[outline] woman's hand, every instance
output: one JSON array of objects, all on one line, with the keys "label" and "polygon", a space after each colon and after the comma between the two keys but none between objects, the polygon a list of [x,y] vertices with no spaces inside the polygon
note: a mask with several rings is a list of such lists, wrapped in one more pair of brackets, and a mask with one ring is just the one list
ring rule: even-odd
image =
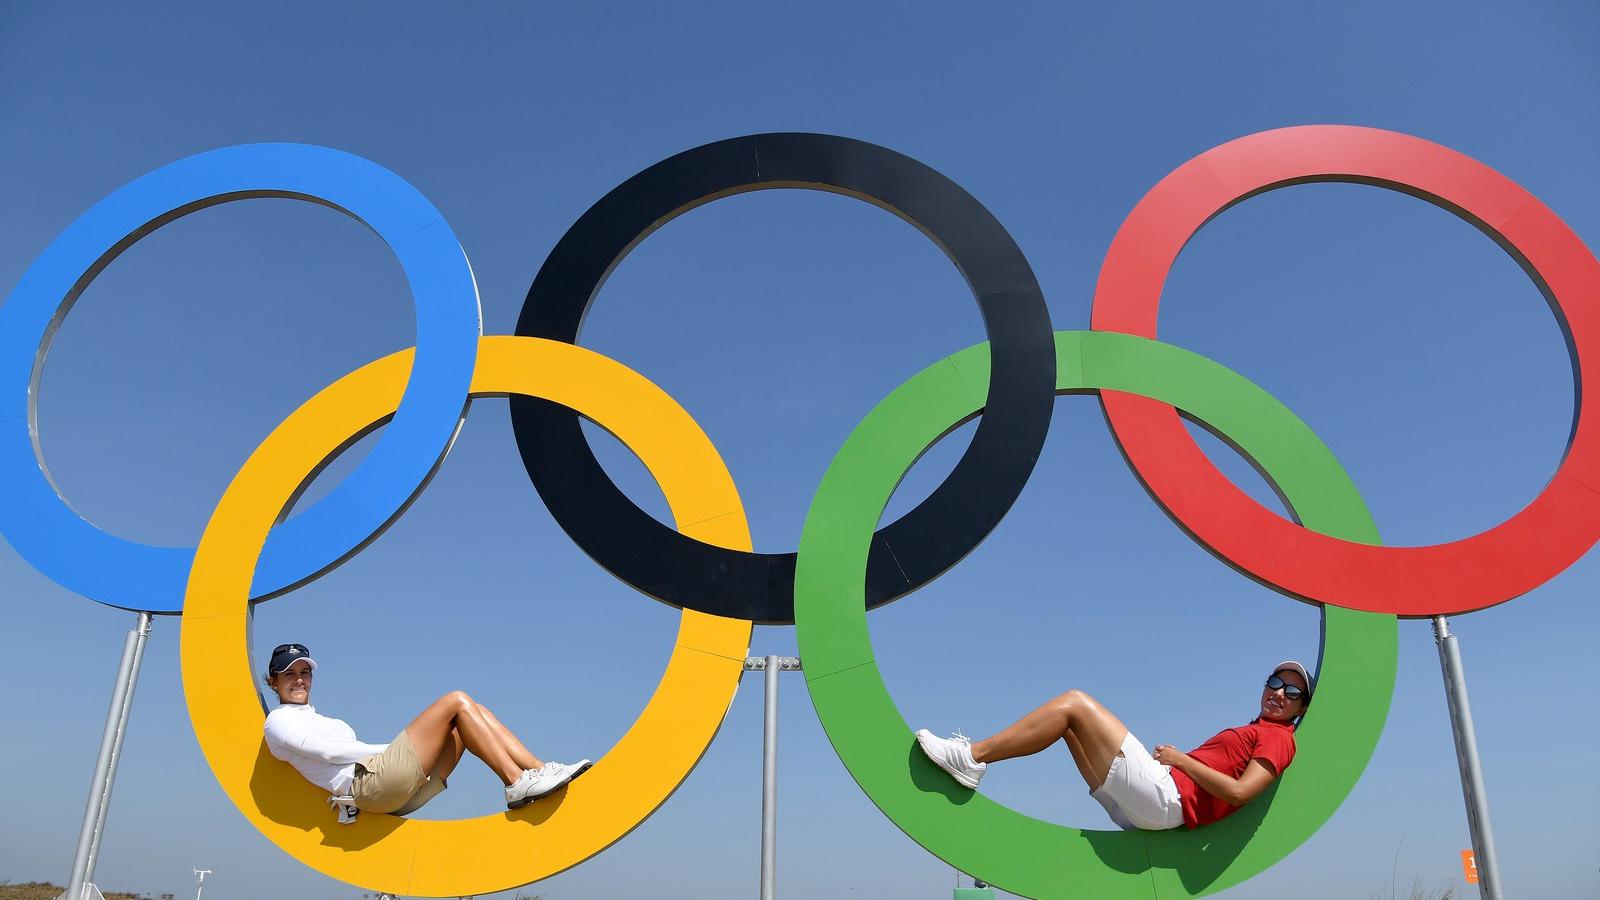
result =
[{"label": "woman's hand", "polygon": [[1185,770],[1185,765],[1190,759],[1188,755],[1173,745],[1157,745],[1152,756],[1158,763]]},{"label": "woman's hand", "polygon": [[1231,777],[1212,768],[1170,745],[1157,745],[1152,755],[1157,762],[1183,771],[1204,791],[1234,806],[1241,806],[1262,792],[1276,778],[1276,772],[1264,759],[1254,758],[1249,761],[1243,774],[1237,778]]}]

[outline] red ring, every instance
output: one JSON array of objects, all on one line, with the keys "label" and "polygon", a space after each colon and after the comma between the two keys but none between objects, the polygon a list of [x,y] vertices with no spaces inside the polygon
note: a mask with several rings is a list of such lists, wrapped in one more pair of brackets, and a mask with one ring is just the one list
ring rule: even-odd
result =
[{"label": "red ring", "polygon": [[1503,175],[1463,154],[1415,137],[1371,128],[1319,124],[1251,134],[1203,153],[1163,178],[1134,208],[1111,244],[1097,284],[1091,328],[1155,338],[1159,300],[1168,271],[1185,244],[1210,218],[1247,197],[1292,184],[1333,181],[1369,184],[1418,196],[1458,215],[1496,240],[1526,269],[1548,300],[1567,337],[1577,375],[1578,412],[1566,453],[1550,483],[1527,507],[1494,528],[1452,543],[1418,547],[1372,546],[1331,538],[1286,520],[1249,497],[1215,468],[1188,433],[1173,406],[1133,395],[1101,391],[1108,420],[1131,466],[1166,510],[1215,553],[1252,576],[1296,597],[1364,611],[1415,617],[1471,611],[1505,602],[1544,583],[1583,555],[1600,537],[1600,422],[1580,400],[1600,395],[1590,376],[1600,370],[1600,352],[1593,346],[1600,309],[1600,262],[1553,211]]}]

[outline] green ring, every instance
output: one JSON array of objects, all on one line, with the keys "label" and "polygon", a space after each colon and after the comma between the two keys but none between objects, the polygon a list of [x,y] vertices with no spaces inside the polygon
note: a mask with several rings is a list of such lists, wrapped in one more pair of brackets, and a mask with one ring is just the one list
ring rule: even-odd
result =
[{"label": "green ring", "polygon": [[[1156,898],[1201,896],[1239,883],[1277,863],[1314,834],[1349,794],[1377,746],[1392,695],[1397,663],[1397,617],[1324,606],[1317,700],[1299,728],[1297,762],[1268,792],[1227,819],[1199,829],[1156,832],[1088,831],[1035,820],[958,786],[916,751],[913,733],[893,703],[874,661],[864,606],[865,571],[870,538],[894,488],[922,452],[955,426],[982,410],[989,375],[988,345],[980,344],[948,357],[898,387],[858,425],[830,465],[810,507],[801,539],[795,588],[797,637],[811,699],[835,750],[858,783],[880,809],[913,839],[949,865],[1010,891],[1033,897]],[[1116,390],[1148,396],[1181,408],[1252,458],[1307,527],[1345,539],[1377,544],[1377,530],[1365,505],[1338,461],[1308,427],[1264,390],[1214,361],[1164,343],[1115,332],[1057,332],[1057,392]]]}]

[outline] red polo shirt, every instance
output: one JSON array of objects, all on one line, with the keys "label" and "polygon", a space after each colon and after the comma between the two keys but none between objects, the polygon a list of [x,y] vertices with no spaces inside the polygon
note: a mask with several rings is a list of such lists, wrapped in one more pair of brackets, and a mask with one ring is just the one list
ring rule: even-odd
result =
[{"label": "red polo shirt", "polygon": [[[1189,753],[1194,760],[1234,779],[1241,776],[1252,759],[1267,761],[1280,777],[1293,760],[1295,754],[1294,731],[1291,725],[1258,718],[1248,724],[1220,732]],[[1202,789],[1183,771],[1174,766],[1170,772],[1181,796],[1183,817],[1187,828],[1194,828],[1220,820],[1238,809]]]}]

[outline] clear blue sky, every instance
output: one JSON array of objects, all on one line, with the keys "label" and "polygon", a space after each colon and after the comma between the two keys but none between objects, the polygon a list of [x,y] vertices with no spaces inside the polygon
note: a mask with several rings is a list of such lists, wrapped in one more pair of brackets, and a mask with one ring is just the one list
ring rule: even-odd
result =
[{"label": "clear blue sky", "polygon": [[[264,140],[313,142],[365,155],[410,180],[444,212],[473,260],[487,333],[510,332],[532,276],[564,229],[609,188],[661,157],[725,136],[777,129],[839,133],[892,147],[944,171],[994,211],[1031,259],[1058,328],[1086,328],[1098,264],[1124,215],[1169,170],[1219,142],[1275,126],[1328,122],[1380,126],[1439,141],[1495,167],[1543,199],[1592,246],[1600,246],[1600,12],[1591,4],[1425,4],[1306,4],[759,6],[272,4],[247,7],[4,5],[0,19],[0,290],[94,201],[147,170],[210,147]],[[1560,329],[1514,261],[1466,223],[1412,198],[1352,185],[1286,189],[1230,209],[1189,244],[1167,284],[1160,334],[1252,377],[1306,419],[1344,461],[1391,543],[1451,541],[1499,523],[1533,498],[1559,463],[1575,398]],[[310,204],[256,200],[210,209],[167,226],[111,264],[66,319],[44,371],[40,403],[44,453],[76,509],[114,533],[153,542],[192,543],[236,466],[288,411],[346,371],[415,339],[404,279],[384,245],[352,220]],[[986,734],[1050,694],[1076,685],[1098,695],[1148,741],[1191,745],[1250,716],[1262,670],[1284,656],[1316,657],[1317,612],[1244,580],[1187,539],[1145,495],[1120,459],[1092,399],[1060,399],[1048,444],[1023,498],[987,543],[939,581],[869,618],[888,686],[911,722]],[[975,306],[949,261],[905,223],[849,198],[789,191],[733,197],[683,216],[640,245],[597,298],[582,340],[662,384],[707,428],[737,479],[761,550],[792,550],[820,473],[852,425],[904,377],[983,336]],[[316,703],[383,741],[438,692],[467,688],[550,757],[598,756],[619,737],[653,690],[677,615],[614,581],[567,540],[538,502],[516,457],[504,401],[480,401],[432,487],[392,530],[337,572],[257,611],[256,644],[307,641],[321,663]],[[1600,896],[1600,830],[1591,807],[1600,733],[1594,717],[1595,554],[1516,602],[1458,619],[1507,888],[1516,896]],[[5,652],[0,654],[0,880],[65,879],[128,615],[67,594],[0,545]],[[176,619],[160,618],[150,642],[98,874],[107,888],[188,893],[191,866],[212,867],[208,898],[359,897],[280,853],[238,816],[201,760],[180,696]],[[1459,879],[1458,850],[1469,846],[1435,649],[1427,623],[1402,622],[1399,684],[1385,735],[1360,785],[1326,827],[1287,860],[1226,897],[1362,898]],[[701,765],[659,813],[606,854],[534,888],[548,897],[743,898],[756,888],[761,690],[749,683]],[[901,834],[857,789],[824,738],[799,678],[783,685],[780,889],[785,896],[948,897],[952,871]],[[1063,750],[995,769],[983,786],[995,798],[1050,821],[1104,828]],[[453,818],[494,808],[498,782],[469,764],[427,815]],[[924,458],[890,507],[903,512],[944,476],[970,431],[961,430]],[[603,458],[633,496],[659,514],[661,499],[635,462],[613,444]],[[1275,503],[1251,469],[1214,441],[1206,447],[1242,485]],[[794,652],[792,628],[759,628],[752,652]]]}]

